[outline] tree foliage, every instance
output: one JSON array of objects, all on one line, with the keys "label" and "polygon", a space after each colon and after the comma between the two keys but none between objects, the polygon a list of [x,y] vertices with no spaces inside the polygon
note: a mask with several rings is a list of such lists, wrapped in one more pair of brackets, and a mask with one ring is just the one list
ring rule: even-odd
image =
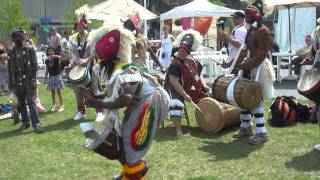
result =
[{"label": "tree foliage", "polygon": [[[73,25],[76,20],[75,11],[77,9],[86,4],[88,4],[90,6],[94,5],[103,1],[104,0],[72,0],[72,4],[70,8],[67,13],[65,20],[64,20],[66,25]],[[90,25],[91,28],[95,28],[101,26],[101,22],[97,21],[92,21],[92,23]]]},{"label": "tree foliage", "polygon": [[225,4],[220,1],[222,0],[210,0],[210,2],[211,2],[218,5],[223,5]]},{"label": "tree foliage", "polygon": [[7,34],[10,33],[11,30],[18,27],[22,28],[26,30],[29,30],[28,22],[26,18],[24,16],[22,8],[19,0],[3,0],[0,5],[1,12],[0,15],[0,31],[4,39],[8,38],[7,37]]}]

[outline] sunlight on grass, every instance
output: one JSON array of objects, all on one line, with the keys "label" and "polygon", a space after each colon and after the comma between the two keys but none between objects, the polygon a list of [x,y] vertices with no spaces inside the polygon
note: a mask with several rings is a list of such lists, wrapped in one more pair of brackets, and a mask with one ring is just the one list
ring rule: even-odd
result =
[{"label": "sunlight on grass", "polygon": [[[266,144],[258,146],[249,145],[246,139],[236,140],[231,137],[237,128],[227,129],[217,134],[208,134],[200,130],[197,126],[194,114],[194,107],[188,104],[187,106],[191,123],[191,127],[186,126],[186,119],[182,120],[185,137],[176,140],[174,128],[170,122],[166,120],[164,128],[159,129],[150,151],[145,158],[152,165],[147,178],[153,180],[163,179],[174,180],[178,179],[199,180],[230,179],[318,179],[320,175],[320,153],[312,150],[313,145],[320,142],[319,126],[311,124],[301,124],[288,128],[274,128],[268,127],[270,140]],[[117,161],[109,161],[83,148],[84,139],[79,126],[79,122],[74,121],[73,117],[76,110],[75,97],[69,88],[64,88],[65,112],[61,113],[44,113],[39,116],[46,132],[42,134],[35,134],[32,129],[25,132],[16,131],[21,125],[11,126],[12,120],[0,122],[0,179],[109,179],[121,169]],[[40,91],[42,104],[49,110],[51,106],[51,95],[41,84]],[[92,121],[95,116],[93,109],[88,109],[86,121]],[[8,102],[8,97],[1,97],[0,102]],[[265,104],[266,109],[270,106],[271,100]]]}]

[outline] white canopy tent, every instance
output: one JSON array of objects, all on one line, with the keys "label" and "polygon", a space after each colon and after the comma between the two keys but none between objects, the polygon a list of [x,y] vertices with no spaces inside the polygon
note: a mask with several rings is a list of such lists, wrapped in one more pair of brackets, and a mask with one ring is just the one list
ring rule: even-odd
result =
[{"label": "white canopy tent", "polygon": [[311,35],[313,30],[316,28],[316,10],[315,6],[310,8],[300,8],[290,9],[290,17],[289,19],[288,17],[288,13],[287,9],[285,9],[279,10],[278,21],[278,22],[275,27],[275,33],[276,41],[278,44],[282,52],[288,51],[290,42],[289,39],[289,32],[288,34],[289,24],[288,22],[290,18],[291,31],[290,30],[291,38],[291,48],[292,52],[294,52],[298,49],[305,45],[305,36],[307,35]]},{"label": "white canopy tent", "polygon": [[[289,39],[289,47],[288,51],[291,52],[292,39],[291,38],[291,9],[300,8],[315,7],[319,7],[320,5],[320,0],[267,0],[266,2],[268,6],[272,7],[275,9],[287,9],[288,13],[288,21]],[[309,18],[308,16],[304,16],[308,14],[302,14],[302,18],[308,17]]]},{"label": "white canopy tent", "polygon": [[230,17],[233,13],[237,11],[237,10],[232,9],[216,5],[211,3],[207,0],[195,0],[183,6],[176,7],[169,11],[165,13],[160,15],[160,19],[162,20],[179,18],[186,17]]},{"label": "white canopy tent", "polygon": [[315,7],[319,7],[320,5],[320,0],[267,0],[266,2],[268,6],[272,6],[276,9],[281,9],[296,8],[300,8]]},{"label": "white canopy tent", "polygon": [[109,15],[113,16],[124,17],[129,17],[137,13],[138,13],[142,21],[143,20],[147,20],[154,19],[158,18],[158,16],[139,4],[133,0],[107,0],[103,2],[95,5],[90,8],[90,11],[96,13],[100,13]]}]

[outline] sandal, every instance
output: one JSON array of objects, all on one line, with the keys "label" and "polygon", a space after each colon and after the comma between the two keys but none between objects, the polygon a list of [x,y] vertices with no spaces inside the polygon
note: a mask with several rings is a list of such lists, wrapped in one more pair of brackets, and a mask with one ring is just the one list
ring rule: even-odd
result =
[{"label": "sandal", "polygon": [[54,112],[56,109],[56,105],[53,105],[51,108],[51,112]]},{"label": "sandal", "polygon": [[59,110],[57,111],[59,112],[63,112],[64,110],[64,105],[61,105]]}]

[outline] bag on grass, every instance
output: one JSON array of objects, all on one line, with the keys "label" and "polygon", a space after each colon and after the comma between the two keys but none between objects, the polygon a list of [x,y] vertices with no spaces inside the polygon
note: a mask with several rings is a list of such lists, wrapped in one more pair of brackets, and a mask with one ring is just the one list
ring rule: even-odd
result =
[{"label": "bag on grass", "polygon": [[11,112],[11,111],[13,107],[11,103],[1,103],[0,106],[0,113],[7,113]]},{"label": "bag on grass", "polygon": [[278,96],[270,107],[271,114],[272,116],[269,120],[270,125],[275,126],[283,127],[284,126],[290,126],[294,125],[298,122],[309,122],[311,115],[311,109],[309,106],[298,103],[295,97],[291,96]]}]

